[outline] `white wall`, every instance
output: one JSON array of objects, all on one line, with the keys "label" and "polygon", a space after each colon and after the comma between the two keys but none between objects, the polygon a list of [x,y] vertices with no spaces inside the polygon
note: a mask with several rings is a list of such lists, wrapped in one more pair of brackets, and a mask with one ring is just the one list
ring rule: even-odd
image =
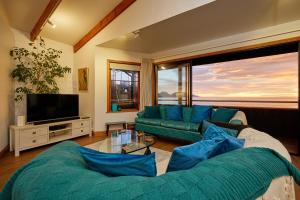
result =
[{"label": "white wall", "polygon": [[[74,59],[74,82],[77,84],[74,84],[74,90],[79,93],[79,99],[80,115],[83,116],[88,116],[93,118],[94,120],[94,97],[95,99],[94,92],[94,82],[95,82],[94,78],[95,70],[94,72],[95,56],[95,52],[96,46],[91,43],[87,43],[81,50],[75,54]],[[78,78],[78,69],[81,68],[85,68],[83,67],[87,67],[89,72],[88,75],[88,91],[78,91],[78,86],[77,82]]]},{"label": "white wall", "polygon": [[9,124],[13,121],[13,115],[11,111],[13,109],[13,105],[11,104],[13,87],[12,86],[12,82],[9,76],[12,69],[12,65],[11,60],[9,54],[10,49],[13,47],[14,41],[13,34],[10,29],[7,19],[2,7],[2,4],[0,4],[0,34],[1,38],[0,47],[0,78],[1,82],[0,91],[0,152],[8,145],[8,128]]},{"label": "white wall", "polygon": [[146,54],[142,54],[133,52],[129,52],[116,49],[97,47],[95,53],[96,51],[95,60],[95,89],[94,87],[95,93],[95,108],[94,131],[105,131],[105,122],[122,121],[126,121],[131,122],[135,119],[137,112],[112,113],[107,113],[107,59],[135,62],[141,62],[142,58],[146,58],[149,56]]},{"label": "white wall", "polygon": [[[59,42],[47,38],[43,38],[45,41],[47,49],[48,48],[53,48],[57,50],[61,50],[62,51],[61,58],[59,58],[59,63],[63,66],[67,66],[71,68],[71,73],[65,75],[65,76],[66,77],[57,79],[58,86],[60,89],[60,93],[65,94],[71,94],[74,92],[73,81],[74,59],[73,46]],[[27,44],[32,41],[29,40],[29,33],[23,32],[16,29],[12,29],[15,39],[15,46],[18,47],[23,47],[29,49],[31,47]]]},{"label": "white wall", "polygon": [[[71,68],[71,73],[66,74],[65,77],[57,79],[58,86],[60,90],[59,92],[62,94],[73,94],[74,90],[75,78],[73,74],[74,68],[74,58],[73,47],[70,45],[59,42],[46,38],[44,38],[46,45],[46,47],[57,49],[62,51],[61,58],[59,58],[59,63],[63,66],[67,66]],[[15,42],[14,46],[19,47],[23,47],[28,49],[32,48],[27,43],[31,42],[29,39],[29,34],[18,30],[16,29],[12,29],[14,35],[15,41]],[[23,101],[19,103],[16,103],[15,112],[15,118],[19,115],[26,115],[25,105],[25,101]],[[16,88],[18,84],[16,81],[14,84]]]},{"label": "white wall", "polygon": [[300,36],[300,20],[290,22],[249,32],[232,35],[230,36],[203,42],[182,47],[154,53],[150,55],[154,60],[154,62],[159,62],[169,60],[182,58],[196,55],[200,55],[205,53],[214,52],[226,49],[231,49],[246,46],[258,44],[289,38],[296,37]]},{"label": "white wall", "polygon": [[95,70],[95,58],[101,56],[96,51],[97,45],[105,42],[125,34],[145,27],[158,22],[179,14],[198,7],[204,5],[213,1],[214,0],[191,0],[187,1],[183,0],[138,0],[133,4],[114,20],[76,53],[74,59],[74,76],[77,80],[77,68],[88,67],[90,72],[89,81],[89,90],[86,92],[80,92],[80,114],[93,117],[95,120],[95,106],[97,103],[95,100],[99,101],[95,95],[94,85],[96,80],[92,74],[97,73]]}]

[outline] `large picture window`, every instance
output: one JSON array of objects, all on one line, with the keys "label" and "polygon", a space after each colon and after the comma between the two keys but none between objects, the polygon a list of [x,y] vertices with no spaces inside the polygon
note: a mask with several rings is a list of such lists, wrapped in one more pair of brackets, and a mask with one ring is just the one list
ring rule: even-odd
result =
[{"label": "large picture window", "polygon": [[257,47],[258,46],[243,49],[211,53],[187,60],[170,62],[156,65],[156,103],[158,104],[201,105],[223,106],[230,107],[271,108],[298,109],[299,101],[299,42],[291,42],[271,46]]},{"label": "large picture window", "polygon": [[187,78],[188,65],[180,65],[176,66],[158,66],[157,69],[157,104],[174,105],[187,105],[188,87],[187,82],[188,76]]},{"label": "large picture window", "polygon": [[192,100],[192,104],[212,105],[221,106],[254,107],[290,108],[298,108],[298,52],[292,52],[283,54],[260,57],[216,63],[192,66],[192,92],[193,96]]},{"label": "large picture window", "polygon": [[140,85],[140,63],[136,63],[119,61],[115,61],[109,60],[108,63],[108,107],[107,105],[108,112],[127,111],[135,111],[139,110]]}]

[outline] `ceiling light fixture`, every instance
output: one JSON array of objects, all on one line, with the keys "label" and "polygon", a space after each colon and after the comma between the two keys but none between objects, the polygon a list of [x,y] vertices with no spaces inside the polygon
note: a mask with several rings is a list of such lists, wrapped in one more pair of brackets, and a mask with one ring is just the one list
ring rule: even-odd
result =
[{"label": "ceiling light fixture", "polygon": [[47,20],[47,22],[53,29],[56,28],[56,24],[55,24],[49,20]]},{"label": "ceiling light fixture", "polygon": [[139,30],[132,32],[134,38],[138,38],[140,35],[140,30]]}]

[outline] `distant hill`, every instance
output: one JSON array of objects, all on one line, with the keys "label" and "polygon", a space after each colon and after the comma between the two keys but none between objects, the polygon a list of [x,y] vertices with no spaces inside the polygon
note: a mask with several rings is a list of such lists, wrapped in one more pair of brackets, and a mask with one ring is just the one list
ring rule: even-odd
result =
[{"label": "distant hill", "polygon": [[[171,98],[177,97],[177,93],[176,92],[171,94],[167,93],[169,92],[161,91],[163,92],[158,93],[158,97]],[[198,97],[200,96],[194,95],[192,96],[194,97]]]},{"label": "distant hill", "polygon": [[176,93],[170,94],[167,92],[163,91],[159,93],[158,92],[158,97],[176,97]]}]

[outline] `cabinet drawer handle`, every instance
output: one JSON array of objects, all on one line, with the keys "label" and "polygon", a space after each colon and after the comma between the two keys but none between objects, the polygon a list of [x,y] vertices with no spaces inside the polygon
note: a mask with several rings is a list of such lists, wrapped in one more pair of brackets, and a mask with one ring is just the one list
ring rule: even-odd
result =
[{"label": "cabinet drawer handle", "polygon": [[36,143],[36,140],[31,141],[34,143]]},{"label": "cabinet drawer handle", "polygon": [[36,131],[32,132],[33,135],[37,134],[36,133]]},{"label": "cabinet drawer handle", "polygon": [[80,131],[83,132],[83,130]]},{"label": "cabinet drawer handle", "polygon": [[83,126],[83,123],[81,123],[81,126]]}]

